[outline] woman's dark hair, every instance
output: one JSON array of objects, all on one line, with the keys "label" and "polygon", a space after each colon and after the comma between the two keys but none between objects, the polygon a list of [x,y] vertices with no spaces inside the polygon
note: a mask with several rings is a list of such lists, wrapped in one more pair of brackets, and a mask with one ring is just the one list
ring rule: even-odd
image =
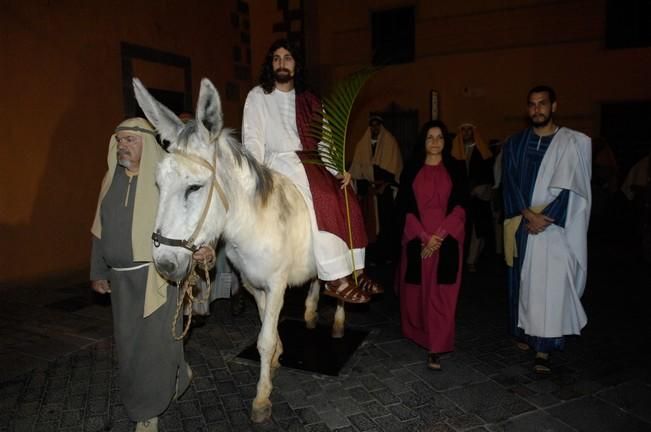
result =
[{"label": "woman's dark hair", "polygon": [[444,165],[448,166],[448,162],[451,158],[451,140],[446,126],[441,120],[432,120],[427,122],[421,127],[416,144],[413,152],[412,161],[416,165],[421,166],[424,164],[426,156],[426,151],[425,144],[428,131],[432,128],[439,128],[441,131],[444,138],[444,146],[442,154]]},{"label": "woman's dark hair", "polygon": [[[451,140],[446,126],[441,120],[433,120],[425,123],[420,130],[417,143],[414,149],[411,161],[405,168],[400,180],[401,190],[397,199],[398,205],[403,207],[404,211],[419,214],[411,186],[418,172],[423,166],[425,162],[426,156],[425,144],[428,131],[432,128],[439,128],[443,135],[445,144],[442,153],[442,162],[449,174],[452,182],[452,189],[447,211],[450,212],[454,206],[459,205],[465,208],[467,207],[469,195],[467,178],[464,161],[459,161],[452,157],[451,152]],[[405,191],[401,201],[400,196],[403,190]],[[405,223],[403,219],[400,223]]]},{"label": "woman's dark hair", "polygon": [[273,57],[276,50],[283,48],[290,52],[295,61],[294,82],[294,88],[297,94],[305,90],[305,81],[302,57],[299,47],[286,39],[279,39],[272,44],[267,52],[259,79],[259,82],[265,93],[268,94],[272,92],[275,86],[275,81],[273,67]]}]

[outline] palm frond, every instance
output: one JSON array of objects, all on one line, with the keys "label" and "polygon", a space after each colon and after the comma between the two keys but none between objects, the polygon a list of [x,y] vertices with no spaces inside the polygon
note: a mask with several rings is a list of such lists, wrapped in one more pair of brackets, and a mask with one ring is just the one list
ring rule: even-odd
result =
[{"label": "palm frond", "polygon": [[346,165],[346,143],[348,124],[354,103],[364,84],[376,70],[373,68],[367,68],[350,75],[336,85],[332,93],[323,100],[323,113],[316,118],[311,125],[309,132],[320,140],[318,151],[321,164],[339,173],[344,173]]},{"label": "palm frond", "polygon": [[[318,162],[311,158],[302,162],[321,164],[337,173],[344,173],[346,165],[345,157],[347,132],[350,115],[355,101],[364,84],[376,69],[367,68],[350,75],[342,81],[338,83],[331,95],[323,99],[323,112],[318,115],[310,126],[310,134],[319,140],[318,149]],[[348,196],[348,188],[343,188],[348,232],[348,245],[350,250],[352,266],[351,272],[354,280],[357,285],[357,276],[354,270],[356,266],[353,251],[353,239]]]}]

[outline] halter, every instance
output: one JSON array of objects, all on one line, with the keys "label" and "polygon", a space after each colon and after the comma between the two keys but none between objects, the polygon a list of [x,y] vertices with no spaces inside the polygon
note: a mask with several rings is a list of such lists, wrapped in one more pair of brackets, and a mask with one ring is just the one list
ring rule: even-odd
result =
[{"label": "halter", "polygon": [[158,232],[152,233],[152,239],[156,248],[162,244],[174,247],[182,247],[189,250],[193,253],[200,249],[194,243],[198,234],[204,223],[211,204],[213,194],[213,190],[216,190],[222,203],[227,213],[229,206],[228,201],[222,188],[217,179],[216,171],[215,167],[217,162],[217,151],[215,151],[215,161],[214,165],[202,158],[183,151],[175,150],[170,153],[175,154],[202,166],[210,170],[212,175],[212,183],[206,204],[203,209],[201,216],[195,229],[191,236],[186,240],[168,238],[163,236]]}]

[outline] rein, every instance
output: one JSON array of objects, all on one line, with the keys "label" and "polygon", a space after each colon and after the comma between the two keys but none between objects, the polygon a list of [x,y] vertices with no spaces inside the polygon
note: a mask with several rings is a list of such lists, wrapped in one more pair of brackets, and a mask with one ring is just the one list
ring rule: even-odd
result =
[{"label": "rein", "polygon": [[[202,264],[204,270],[204,274],[206,282],[206,289],[202,299],[197,299],[193,292],[195,287],[197,287],[201,279],[196,270],[197,265],[200,263],[192,257],[191,270],[188,276],[184,281],[182,285],[179,283],[180,292],[178,298],[174,317],[172,323],[172,335],[175,340],[182,340],[187,334],[190,328],[193,314],[192,305],[194,303],[204,304],[208,302],[210,298],[211,284],[209,273],[209,263],[205,258]],[[176,325],[184,303],[186,296],[189,298],[188,308],[189,307],[188,319],[181,334],[177,336]],[[216,252],[212,247],[208,246],[211,249],[214,259],[216,259]]]},{"label": "rein", "polygon": [[215,168],[217,160],[217,153],[215,150],[215,165],[200,157],[176,150],[171,153],[182,157],[206,168],[210,170],[212,175],[212,183],[206,204],[204,206],[199,220],[195,229],[190,237],[184,240],[180,239],[174,239],[166,237],[157,232],[152,233],[152,239],[155,247],[159,247],[162,244],[174,247],[181,247],[190,250],[193,254],[200,248],[194,242],[204,223],[212,201],[213,190],[216,190],[222,203],[227,213],[229,206],[225,193],[218,181],[217,177],[217,173]]},{"label": "rein", "polygon": [[[196,238],[204,224],[212,201],[213,191],[216,191],[226,212],[229,210],[229,205],[226,195],[217,178],[217,173],[216,169],[217,161],[217,151],[215,150],[214,164],[200,157],[178,150],[171,151],[171,153],[186,159],[207,168],[211,172],[212,182],[207,200],[204,206],[199,220],[195,229],[189,238],[184,240],[165,237],[158,232],[153,232],[151,237],[156,248],[163,244],[168,246],[185,248],[194,254],[199,248],[195,243]],[[193,292],[194,288],[199,286],[200,278],[196,270],[198,262],[194,257],[191,260],[190,271],[187,278],[183,281],[182,285],[178,284],[180,290],[175,315],[172,324],[172,335],[175,340],[182,340],[188,332],[192,321],[192,303],[204,303],[209,302],[211,286],[208,267],[208,264],[205,259],[203,263],[207,287],[204,295],[202,299],[195,299]],[[189,299],[190,303],[190,308],[187,322],[180,336],[176,336],[176,326],[186,295]],[[216,251],[209,245],[203,245],[210,248],[214,257],[216,258]]]}]

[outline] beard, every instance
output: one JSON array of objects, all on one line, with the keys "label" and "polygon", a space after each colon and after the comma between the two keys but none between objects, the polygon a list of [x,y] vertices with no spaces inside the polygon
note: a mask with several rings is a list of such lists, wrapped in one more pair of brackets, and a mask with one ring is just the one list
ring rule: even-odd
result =
[{"label": "beard", "polygon": [[289,70],[287,69],[282,68],[274,71],[274,79],[277,83],[284,84],[289,82],[293,80],[293,76]]},{"label": "beard", "polygon": [[552,119],[552,114],[551,114],[547,116],[543,115],[531,116],[530,119],[533,126],[538,128],[547,126],[551,121]]},{"label": "beard", "polygon": [[130,168],[132,164],[130,159],[128,158],[131,156],[129,152],[125,151],[118,151],[117,156],[118,165],[119,165],[125,168],[130,169]]}]

